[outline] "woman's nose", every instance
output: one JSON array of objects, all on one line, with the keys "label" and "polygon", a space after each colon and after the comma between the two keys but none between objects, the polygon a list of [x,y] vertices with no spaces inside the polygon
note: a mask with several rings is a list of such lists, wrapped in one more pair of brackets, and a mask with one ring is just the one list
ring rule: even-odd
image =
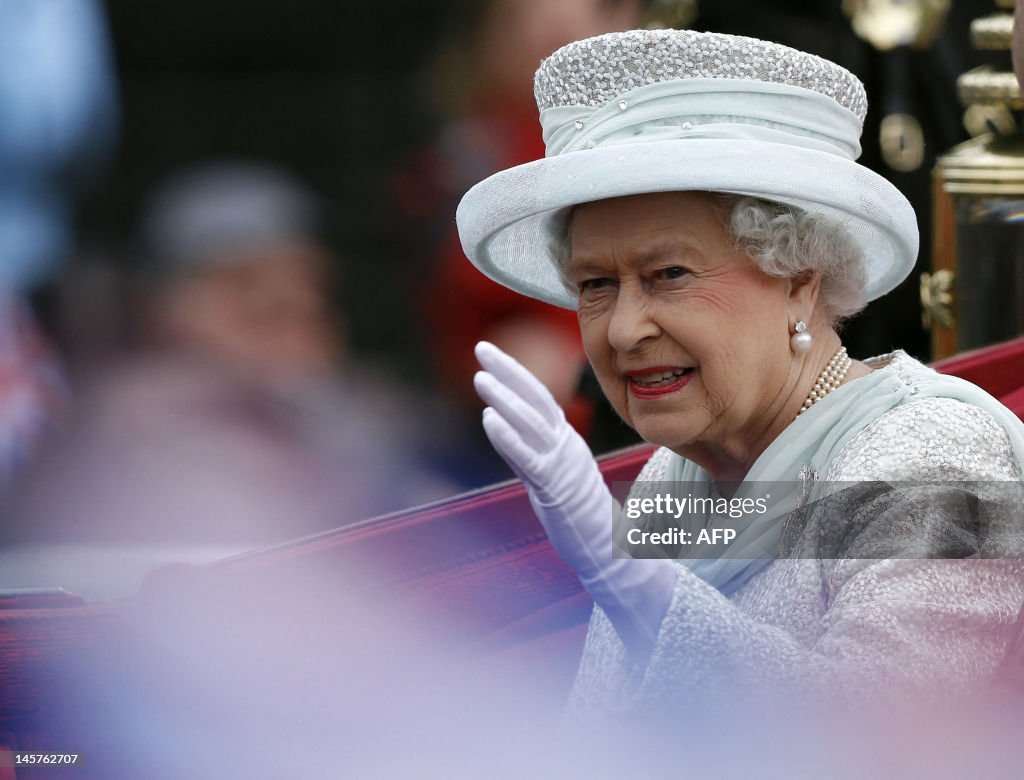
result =
[{"label": "woman's nose", "polygon": [[651,306],[647,296],[639,286],[623,285],[617,295],[609,324],[608,335],[610,345],[617,351],[626,352],[633,350],[647,340],[656,336],[661,332],[653,317]]}]

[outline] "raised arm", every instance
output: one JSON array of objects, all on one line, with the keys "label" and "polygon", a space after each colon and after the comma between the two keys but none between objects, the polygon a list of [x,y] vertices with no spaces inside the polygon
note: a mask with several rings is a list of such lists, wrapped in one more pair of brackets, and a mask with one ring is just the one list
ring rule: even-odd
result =
[{"label": "raised arm", "polygon": [[634,654],[645,657],[652,646],[671,597],[677,569],[671,561],[619,559],[612,556],[613,513],[619,510],[587,445],[566,420],[564,414],[544,386],[521,365],[493,345],[481,341],[475,352],[485,370],[477,373],[473,384],[488,405],[483,414],[483,426],[494,447],[527,486],[530,501],[553,546],[579,576],[583,585],[608,616],[619,635]]}]

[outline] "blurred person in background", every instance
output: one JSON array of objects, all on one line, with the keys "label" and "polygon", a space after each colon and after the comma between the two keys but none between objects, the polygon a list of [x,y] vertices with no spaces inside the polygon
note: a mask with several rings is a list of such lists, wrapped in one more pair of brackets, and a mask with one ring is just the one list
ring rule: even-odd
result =
[{"label": "blurred person in background", "polygon": [[70,208],[74,189],[88,180],[111,155],[117,122],[116,98],[106,25],[99,4],[90,0],[14,0],[0,4],[0,133],[0,492],[31,458],[43,433],[50,429],[66,404],[66,392],[59,364],[37,322],[29,302],[30,294],[49,279],[69,251],[72,230]]},{"label": "blurred person in background", "polygon": [[492,341],[531,369],[552,393],[578,428],[585,429],[590,412],[589,402],[576,393],[585,362],[574,315],[517,295],[490,280],[465,261],[452,220],[457,199],[474,183],[496,171],[545,156],[530,83],[540,60],[569,41],[637,26],[640,0],[492,0],[470,3],[453,15],[458,21],[438,61],[434,91],[441,111],[449,117],[436,144],[422,151],[397,183],[397,196],[409,225],[418,226],[420,244],[412,254],[431,257],[425,289],[417,290],[437,387],[456,409],[458,419],[450,433],[452,475],[468,488],[503,478],[506,471],[478,434],[476,422],[481,406],[470,388],[476,367],[472,347],[481,339]]},{"label": "blurred person in background", "polygon": [[147,323],[153,343],[171,347],[175,353],[215,361],[255,381],[273,384],[304,384],[329,378],[342,355],[341,321],[330,308],[333,258],[318,236],[318,204],[311,193],[285,173],[268,167],[246,164],[217,163],[196,167],[172,179],[153,198],[142,227],[143,249],[148,260],[150,290]]},{"label": "blurred person in background", "polygon": [[346,359],[341,318],[330,306],[335,260],[319,237],[319,202],[300,182],[272,167],[246,163],[210,163],[174,176],[153,198],[141,227],[147,272],[140,330],[144,349],[99,371],[81,392],[74,421],[38,469],[15,505],[14,538],[42,541],[248,546],[282,541],[436,498],[451,490],[410,458],[418,422],[391,387],[365,379]]}]

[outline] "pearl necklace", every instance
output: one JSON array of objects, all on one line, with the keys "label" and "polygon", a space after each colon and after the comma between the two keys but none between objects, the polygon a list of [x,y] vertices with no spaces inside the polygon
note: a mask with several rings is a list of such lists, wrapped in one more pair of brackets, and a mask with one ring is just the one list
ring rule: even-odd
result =
[{"label": "pearl necklace", "polygon": [[848,355],[845,347],[841,346],[820,374],[798,413],[797,417],[838,387],[844,382],[852,361]]}]

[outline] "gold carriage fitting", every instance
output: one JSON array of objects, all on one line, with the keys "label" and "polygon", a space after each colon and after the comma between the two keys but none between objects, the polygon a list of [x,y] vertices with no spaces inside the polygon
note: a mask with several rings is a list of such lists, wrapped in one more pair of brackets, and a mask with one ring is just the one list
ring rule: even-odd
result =
[{"label": "gold carriage fitting", "polygon": [[[922,274],[921,293],[925,326],[931,329],[933,354],[936,359],[1024,334],[1024,137],[1014,113],[1024,108],[1019,87],[1006,57],[1006,70],[984,65],[960,76],[957,89],[966,108],[964,121],[973,138],[940,156],[933,173],[934,240],[932,273]],[[971,34],[973,45],[980,50],[1010,52],[1014,17],[1006,11],[972,21]],[[1012,8],[1013,2],[999,2],[998,6]]]}]

